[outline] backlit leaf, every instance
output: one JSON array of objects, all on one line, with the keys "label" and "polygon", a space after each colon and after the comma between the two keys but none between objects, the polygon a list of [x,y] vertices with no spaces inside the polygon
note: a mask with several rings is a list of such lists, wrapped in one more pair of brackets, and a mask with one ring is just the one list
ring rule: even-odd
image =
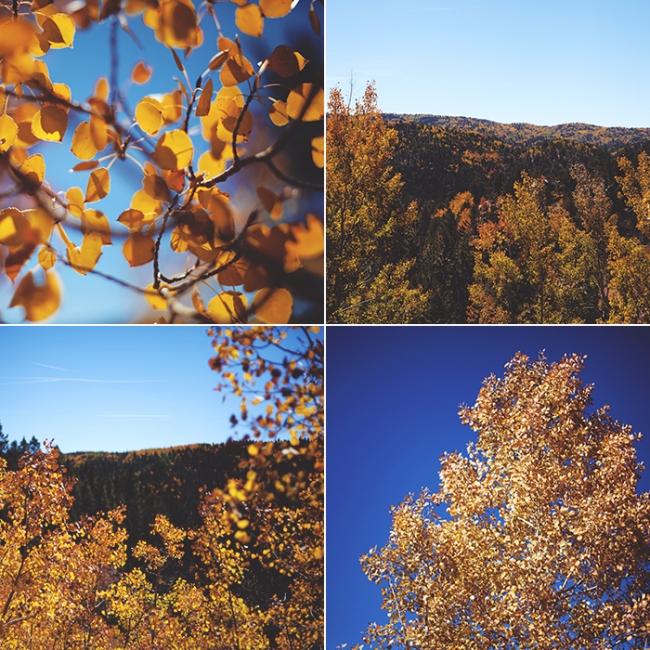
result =
[{"label": "backlit leaf", "polygon": [[0,210],[0,244],[13,247],[22,245],[30,231],[29,222],[19,209],[11,207]]},{"label": "backlit leaf", "polygon": [[14,143],[18,134],[18,126],[12,117],[6,114],[2,114],[0,117],[0,152],[6,152]]},{"label": "backlit leaf", "polygon": [[81,122],[77,127],[73,135],[71,151],[78,158],[82,160],[90,160],[95,156],[98,150],[91,137],[89,122]]},{"label": "backlit leaf", "polygon": [[260,7],[255,4],[247,4],[237,8],[235,15],[236,26],[246,34],[256,37],[261,37],[263,31],[264,19]]},{"label": "backlit leaf", "polygon": [[311,144],[312,154],[312,158],[316,166],[320,168],[324,168],[324,136],[318,136],[313,138]]},{"label": "backlit leaf", "polygon": [[81,189],[77,187],[72,187],[66,191],[66,198],[68,201],[68,209],[71,214],[77,218],[81,218],[85,207],[84,195]]},{"label": "backlit leaf", "polygon": [[125,242],[122,249],[125,258],[131,267],[140,266],[153,261],[155,246],[152,236],[136,233],[129,236]]},{"label": "backlit leaf", "polygon": [[20,282],[10,303],[10,307],[22,306],[25,310],[25,316],[27,320],[34,322],[42,321],[50,317],[58,310],[61,299],[61,290],[58,275],[53,270],[45,273],[45,280],[43,284],[37,285],[32,272],[27,273]]},{"label": "backlit leaf", "polygon": [[[312,88],[312,84],[308,83],[303,83],[290,91],[287,101],[287,114],[293,119],[298,119],[305,103],[308,98]],[[302,119],[304,121],[317,121],[322,119],[324,115],[324,97],[323,90],[319,89],[310,103]]]},{"label": "backlit leaf", "polygon": [[94,269],[101,255],[102,249],[102,235],[95,232],[89,232],[83,236],[81,247],[67,248],[67,256],[72,268],[81,275],[85,275]]},{"label": "backlit leaf", "polygon": [[226,324],[235,323],[242,323],[247,321],[247,303],[245,295],[237,292],[224,292],[217,295],[208,302],[207,307],[207,314],[217,323],[222,323]]},{"label": "backlit leaf", "polygon": [[97,168],[99,164],[99,162],[95,160],[91,161],[79,163],[70,170],[76,172],[82,171],[86,171]]},{"label": "backlit leaf", "polygon": [[152,307],[155,310],[166,310],[168,302],[154,287],[152,283],[146,287],[145,292],[145,297],[147,301]]},{"label": "backlit leaf", "polygon": [[45,246],[42,246],[39,251],[38,256],[38,261],[41,267],[46,271],[53,267],[57,261],[56,255],[51,249]]},{"label": "backlit leaf", "polygon": [[268,67],[282,77],[289,77],[295,75],[303,69],[307,61],[301,54],[292,48],[284,45],[281,45],[276,47],[271,55],[268,59]]},{"label": "backlit leaf", "polygon": [[213,82],[211,78],[210,78],[204,87],[199,98],[196,109],[196,117],[202,117],[208,115],[210,108],[213,92]]},{"label": "backlit leaf", "polygon": [[164,179],[153,172],[144,176],[143,181],[143,188],[146,194],[157,201],[168,202],[171,200],[171,195],[168,187]]},{"label": "backlit leaf", "polygon": [[45,176],[45,162],[42,154],[34,154],[26,159],[20,166],[19,170],[24,177],[23,183],[27,192],[32,193],[36,191],[41,185]]},{"label": "backlit leaf", "polygon": [[85,198],[86,203],[98,201],[107,196],[110,190],[110,176],[108,170],[105,168],[99,168],[93,171],[92,171],[88,180]]},{"label": "backlit leaf", "polygon": [[33,134],[41,140],[61,142],[67,128],[68,120],[67,112],[62,108],[56,105],[46,105],[39,111],[35,115],[31,126]]},{"label": "backlit leaf", "polygon": [[292,7],[292,0],[260,0],[260,6],[264,16],[271,18],[283,17],[291,11]]},{"label": "backlit leaf", "polygon": [[145,84],[151,77],[153,70],[151,66],[144,61],[139,61],[133,68],[131,74],[131,78],[134,83],[139,84]]},{"label": "backlit leaf", "polygon": [[136,230],[136,231],[140,229],[144,220],[144,215],[141,210],[133,209],[127,209],[121,213],[117,220],[121,223],[126,226],[131,230]]},{"label": "backlit leaf", "polygon": [[67,15],[62,13],[58,13],[45,18],[41,25],[45,37],[49,42],[52,48],[59,48],[72,47],[75,33],[75,27],[73,19]]},{"label": "backlit leaf", "polygon": [[216,70],[220,68],[228,58],[229,52],[227,51],[221,51],[213,56],[209,63],[209,70]]},{"label": "backlit leaf", "polygon": [[152,159],[163,169],[182,169],[186,167],[191,163],[193,155],[193,146],[191,140],[185,132],[179,129],[164,133],[159,140],[152,155]]},{"label": "backlit leaf", "polygon": [[289,291],[283,288],[263,288],[255,294],[252,305],[252,310],[255,316],[259,321],[270,324],[287,324],[291,315],[293,306],[292,296]]},{"label": "backlit leaf", "polygon": [[269,116],[272,122],[277,126],[281,127],[286,125],[289,121],[289,117],[287,111],[287,103],[284,101],[278,100],[274,101],[269,111]]},{"label": "backlit leaf", "polygon": [[283,206],[279,197],[272,191],[264,187],[258,187],[256,191],[264,207],[273,219],[278,219],[282,216],[283,210]]},{"label": "backlit leaf", "polygon": [[111,245],[111,233],[109,221],[105,215],[101,211],[94,209],[87,209],[83,212],[81,220],[82,231],[84,234],[93,233],[100,235],[100,240],[103,245]]},{"label": "backlit leaf", "polygon": [[150,135],[155,135],[159,131],[163,124],[163,117],[164,109],[162,104],[157,100],[151,97],[145,97],[137,104],[135,112],[135,117],[138,124],[143,131]]}]

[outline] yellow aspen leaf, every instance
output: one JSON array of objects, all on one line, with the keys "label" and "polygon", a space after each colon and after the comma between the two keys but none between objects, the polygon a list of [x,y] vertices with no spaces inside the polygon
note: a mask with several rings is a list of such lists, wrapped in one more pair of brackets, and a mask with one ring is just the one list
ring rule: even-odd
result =
[{"label": "yellow aspen leaf", "polygon": [[218,127],[218,136],[222,126],[227,133],[224,137],[231,141],[232,139],[232,135],[237,129],[237,142],[247,141],[250,134],[253,128],[253,114],[249,109],[240,117],[241,111],[237,110],[237,114],[224,117]]},{"label": "yellow aspen leaf", "polygon": [[45,176],[45,162],[42,154],[35,154],[30,156],[20,165],[19,170],[23,176],[23,183],[25,191],[29,193],[34,193],[41,185]]},{"label": "yellow aspen leaf", "polygon": [[235,21],[238,28],[246,34],[256,37],[262,37],[264,18],[261,10],[259,6],[255,4],[246,4],[238,7],[235,13]]},{"label": "yellow aspen leaf", "polygon": [[131,74],[131,78],[134,83],[142,85],[146,83],[151,77],[153,70],[152,66],[151,66],[144,61],[139,61],[133,68]]},{"label": "yellow aspen leaf", "polygon": [[149,8],[144,15],[144,22],[154,29],[156,38],[161,42],[171,48],[185,48],[197,46],[200,42],[200,31],[198,27],[194,6],[190,0],[160,0],[157,9]]},{"label": "yellow aspen leaf", "polygon": [[219,195],[213,194],[208,206],[209,216],[214,225],[214,242],[215,246],[219,246],[226,242],[232,241],[235,236],[235,227],[233,214],[229,207]]},{"label": "yellow aspen leaf", "polygon": [[145,97],[136,105],[135,115],[136,121],[142,130],[151,135],[155,135],[163,125],[163,117],[164,109],[162,104],[157,100],[152,97]]},{"label": "yellow aspen leaf", "polygon": [[[71,100],[71,91],[68,85],[61,83],[52,83],[52,93],[56,96],[68,102],[72,101]],[[67,110],[67,106],[63,106],[64,109]]]},{"label": "yellow aspen leaf", "polygon": [[324,168],[324,136],[317,136],[311,140],[312,159],[315,165],[320,168]]},{"label": "yellow aspen leaf", "polygon": [[68,116],[66,111],[60,107],[55,105],[46,105],[34,115],[34,119],[31,126],[32,132],[38,139],[48,141],[56,141],[61,142],[67,128],[68,120]]},{"label": "yellow aspen leaf", "polygon": [[276,18],[285,16],[292,10],[293,0],[260,0],[260,6],[264,16],[271,18]]},{"label": "yellow aspen leaf", "polygon": [[251,539],[249,535],[244,531],[242,530],[238,530],[234,535],[235,539],[236,539],[243,544],[245,544],[249,543]]},{"label": "yellow aspen leaf", "polygon": [[101,152],[107,146],[108,140],[108,127],[106,122],[102,117],[95,115],[91,115],[90,120],[90,136],[97,150]]},{"label": "yellow aspen leaf", "polygon": [[108,170],[105,168],[99,168],[91,172],[86,189],[85,202],[88,203],[98,201],[107,196],[110,190],[110,176]]},{"label": "yellow aspen leaf", "polygon": [[0,210],[0,243],[6,246],[15,247],[23,244],[30,231],[30,227],[28,221],[21,211],[14,207],[11,207]]},{"label": "yellow aspen leaf", "polygon": [[320,36],[321,30],[320,20],[312,4],[309,11],[308,17],[313,30],[317,36]]},{"label": "yellow aspen leaf", "polygon": [[99,164],[99,162],[95,160],[91,161],[79,163],[72,168],[71,171],[76,172],[82,171],[86,171],[97,168]]},{"label": "yellow aspen leaf", "polygon": [[81,222],[82,231],[84,234],[89,233],[95,233],[99,235],[103,245],[111,245],[111,234],[110,225],[107,217],[101,211],[94,209],[85,209],[82,215]]},{"label": "yellow aspen leaf", "polygon": [[207,151],[200,156],[198,163],[198,171],[209,178],[216,176],[223,172],[225,170],[226,162],[224,158],[217,159],[213,156],[211,151]]},{"label": "yellow aspen leaf", "polygon": [[72,138],[72,142],[71,151],[76,157],[82,160],[90,160],[97,154],[98,150],[93,141],[90,130],[90,122],[81,122],[76,128]]},{"label": "yellow aspen leaf", "polygon": [[146,194],[157,201],[168,202],[171,200],[171,196],[169,188],[163,178],[154,173],[143,176],[143,188]]},{"label": "yellow aspen leaf", "polygon": [[258,187],[256,191],[258,196],[264,207],[273,219],[278,219],[282,216],[283,210],[283,206],[280,199],[273,191],[263,187]]},{"label": "yellow aspen leaf", "polygon": [[226,267],[218,273],[217,278],[221,285],[233,287],[243,285],[245,273],[250,264],[246,258],[242,258],[235,260],[236,254],[232,251],[225,250],[220,254],[215,263],[216,267]]},{"label": "yellow aspen leaf", "polygon": [[208,302],[207,309],[208,315],[217,323],[229,324],[234,323],[243,323],[247,321],[247,303],[245,295],[237,292],[224,292],[217,295]]},{"label": "yellow aspen leaf", "polygon": [[292,48],[284,45],[281,45],[276,47],[271,55],[268,59],[268,67],[282,77],[289,77],[294,75],[301,71],[306,66],[307,60],[301,54]]},{"label": "yellow aspen leaf", "polygon": [[101,234],[94,232],[89,232],[83,236],[81,247],[71,247],[67,249],[67,256],[72,268],[81,275],[85,275],[94,269],[101,255],[102,249],[102,238]]},{"label": "yellow aspen leaf", "polygon": [[286,245],[287,252],[294,254],[301,258],[308,258],[318,256],[324,254],[324,230],[322,221],[312,214],[308,214],[306,220],[306,226],[299,222],[290,224],[291,238]]},{"label": "yellow aspen leaf", "polygon": [[[287,101],[287,114],[293,119],[298,119],[305,103],[308,98],[312,88],[312,83],[303,83],[290,91]],[[317,121],[322,119],[324,115],[324,94],[322,89],[319,90],[311,101],[302,119],[304,121]]]},{"label": "yellow aspen leaf", "polygon": [[14,144],[18,147],[27,148],[40,141],[34,135],[31,130],[31,124],[35,115],[39,110],[38,106],[32,103],[25,103],[18,107],[13,114],[13,118],[18,126],[17,138]]},{"label": "yellow aspen leaf", "polygon": [[228,50],[224,51],[221,51],[214,55],[210,61],[208,67],[211,70],[216,70],[220,68],[225,62],[228,58],[229,54]]},{"label": "yellow aspen leaf", "polygon": [[133,209],[127,209],[121,213],[117,220],[131,230],[137,231],[141,228],[144,221],[144,215],[141,210]]},{"label": "yellow aspen leaf", "polygon": [[213,82],[211,78],[210,78],[203,89],[199,98],[196,109],[196,117],[203,117],[209,115],[210,108],[213,92]]},{"label": "yellow aspen leaf", "polygon": [[191,298],[193,306],[198,313],[205,317],[209,317],[204,305],[201,295],[196,285],[195,285],[193,289]]},{"label": "yellow aspen leaf", "polygon": [[134,233],[127,238],[122,248],[123,254],[125,258],[131,267],[140,266],[151,262],[154,258],[155,244],[151,236],[138,233]]},{"label": "yellow aspen leaf", "polygon": [[151,158],[163,169],[169,170],[174,169],[182,169],[186,167],[191,163],[193,155],[193,146],[188,134],[179,129],[164,133],[158,142]]},{"label": "yellow aspen leaf", "polygon": [[257,319],[262,322],[269,324],[284,324],[288,323],[292,312],[293,302],[292,297],[289,291],[283,288],[263,288],[258,291],[253,298],[252,311]]},{"label": "yellow aspen leaf", "polygon": [[5,152],[15,143],[18,133],[18,126],[12,117],[6,114],[0,115],[0,152]]},{"label": "yellow aspen leaf", "polygon": [[170,49],[173,56],[175,63],[177,67],[180,72],[185,72],[185,68],[183,64],[174,49]]},{"label": "yellow aspen leaf", "polygon": [[183,113],[183,102],[182,98],[183,96],[180,90],[175,90],[170,93],[164,95],[162,99],[164,124],[171,124],[179,120]]},{"label": "yellow aspen leaf", "polygon": [[281,263],[286,273],[290,273],[300,267],[300,261],[296,254],[287,250],[287,245],[290,235],[290,228],[288,224],[283,224],[269,228],[263,224],[255,224],[247,229],[244,239],[245,245],[266,259]]},{"label": "yellow aspen leaf", "polygon": [[85,206],[84,195],[81,189],[77,187],[72,187],[66,191],[66,198],[68,202],[68,211],[74,216],[81,219]]},{"label": "yellow aspen leaf", "polygon": [[281,127],[286,125],[289,121],[289,117],[287,111],[287,102],[280,100],[274,101],[269,110],[269,116],[272,122],[277,126]]},{"label": "yellow aspen leaf", "polygon": [[52,268],[55,264],[57,259],[55,253],[49,248],[45,246],[42,246],[39,251],[38,256],[38,262],[42,268],[46,271]]},{"label": "yellow aspen leaf", "polygon": [[51,215],[45,210],[41,208],[35,208],[24,212],[29,222],[34,239],[39,243],[42,244],[49,242],[55,223]]},{"label": "yellow aspen leaf", "polygon": [[[27,50],[30,41],[36,30],[35,25],[21,16],[18,20],[4,19],[0,24],[0,57],[11,56],[16,53],[23,52]],[[10,83],[5,79],[5,83]]]},{"label": "yellow aspen leaf", "polygon": [[[166,310],[168,301],[154,288],[153,284],[151,284],[146,287],[145,292],[145,297],[147,301],[152,307],[155,310]],[[160,286],[166,286],[165,284]]]},{"label": "yellow aspen leaf", "polygon": [[230,1],[239,6],[243,6],[247,4],[249,0],[232,0]]},{"label": "yellow aspen leaf", "polygon": [[34,63],[34,71],[33,71],[30,79],[25,82],[28,86],[36,88],[40,90],[42,89],[51,92],[53,89],[52,83],[49,77],[49,72],[47,66],[43,61],[35,60]]},{"label": "yellow aspen leaf", "polygon": [[138,190],[134,195],[131,202],[131,208],[142,212],[146,221],[151,221],[162,212],[161,203],[153,198],[144,190]]},{"label": "yellow aspen leaf", "polygon": [[229,57],[221,69],[220,76],[221,83],[225,86],[234,86],[245,81],[254,75],[254,71],[251,62],[236,50],[234,56],[230,52]]},{"label": "yellow aspen leaf", "polygon": [[28,241],[19,246],[11,248],[4,260],[4,272],[7,278],[13,283],[25,264],[31,257],[36,246],[34,242]]},{"label": "yellow aspen leaf", "polygon": [[27,320],[34,322],[45,320],[55,313],[60,306],[61,290],[58,275],[53,271],[45,272],[45,280],[43,284],[37,285],[34,278],[34,274],[30,271],[21,280],[10,303],[10,307],[22,306],[25,310],[25,316]]},{"label": "yellow aspen leaf", "polygon": [[45,18],[41,25],[46,39],[54,49],[72,47],[75,33],[75,27],[74,20],[68,15],[61,13],[57,13]]},{"label": "yellow aspen leaf", "polygon": [[104,77],[100,77],[95,85],[94,93],[94,97],[98,100],[102,102],[106,102],[108,98],[109,92],[109,87],[108,80]]}]

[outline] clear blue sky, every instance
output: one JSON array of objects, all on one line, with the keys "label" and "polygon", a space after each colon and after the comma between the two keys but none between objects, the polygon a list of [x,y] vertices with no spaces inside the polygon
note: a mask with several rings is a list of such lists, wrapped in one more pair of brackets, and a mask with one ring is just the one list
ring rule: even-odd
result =
[{"label": "clear blue sky", "polygon": [[[348,648],[361,641],[361,632],[371,622],[385,622],[380,587],[370,582],[360,570],[359,557],[375,545],[382,546],[388,539],[391,521],[388,507],[400,503],[408,493],[418,493],[422,487],[438,490],[439,457],[443,452],[466,451],[466,444],[477,436],[461,424],[457,414],[460,403],[474,404],[484,378],[493,373],[502,377],[505,363],[519,350],[534,358],[544,348],[549,361],[559,360],[565,353],[587,353],[583,381],[594,384],[594,406],[610,405],[613,417],[647,435],[637,446],[638,458],[650,465],[650,412],[648,408],[648,387],[650,383],[650,328],[625,326],[548,326],[364,327],[328,326],[327,331],[327,429],[326,448],[327,474],[326,539],[327,577],[327,650],[347,642]],[[644,491],[650,491],[650,466],[639,487]]]},{"label": "clear blue sky", "polygon": [[0,423],[10,440],[34,435],[40,440],[53,439],[63,452],[84,451],[122,451],[196,443],[216,443],[224,441],[234,433],[228,420],[231,414],[239,412],[239,401],[230,397],[222,404],[223,395],[213,390],[222,380],[219,374],[209,368],[208,361],[215,354],[205,326],[5,326],[0,329]]},{"label": "clear blue sky", "polygon": [[646,35],[650,19],[650,4],[645,0],[551,0],[536,2],[516,0],[404,0],[398,3],[387,0],[329,0],[327,6],[327,87],[340,83],[346,93],[353,74],[356,94],[360,94],[368,80],[376,80],[380,107],[384,112],[423,113],[481,118],[508,123],[521,122],[548,125],[570,122],[583,122],[606,126],[650,127],[650,44]]},{"label": "clear blue sky", "polygon": [[[97,276],[82,276],[61,264],[56,264],[65,290],[61,307],[48,323],[128,323],[138,319],[152,319],[162,314],[152,310],[142,296]],[[173,77],[182,77],[168,49],[155,39],[152,30],[144,25],[141,16],[129,17],[129,26],[141,45],[142,49],[122,29],[118,30],[120,88],[126,90],[130,111],[134,110],[137,103],[143,96],[169,93],[178,87]],[[51,81],[69,84],[73,99],[84,102],[91,96],[98,78],[110,76],[109,20],[83,31],[77,30],[72,49],[51,50],[43,59],[49,69]],[[217,2],[214,7],[224,35],[231,38],[239,34],[243,49],[257,70],[257,63],[269,55],[276,45],[291,42],[296,48],[307,47],[320,49],[320,56],[309,56],[312,65],[322,66],[323,37],[316,37],[308,22],[309,1],[301,0],[289,16],[279,19],[266,19],[262,39],[240,33],[234,22],[236,5],[230,2]],[[70,151],[72,135],[81,118],[70,112],[68,129],[63,143],[48,143],[30,148],[30,153],[42,153],[46,162],[46,177],[56,192],[76,185],[85,191],[90,172],[69,172],[79,161]],[[115,221],[120,213],[129,207],[133,194],[141,188],[141,173],[135,163],[128,161],[115,161],[110,169],[111,191],[106,198],[88,205],[104,212],[118,231],[129,232]],[[105,247],[96,269],[143,287],[153,282],[153,264],[130,269],[121,252],[123,240],[115,238],[112,247]],[[241,214],[242,224],[258,201],[254,188],[258,184],[255,180],[262,171],[250,168],[221,184],[220,189],[230,193],[236,212]],[[179,51],[192,84],[207,69],[208,63],[218,50],[216,45],[217,31],[213,20],[207,15],[201,23],[204,34],[204,43],[187,58]],[[303,219],[308,211],[323,217],[323,194],[304,192],[285,205],[285,220]],[[7,309],[15,288],[6,278],[0,278],[0,308],[3,321],[11,323],[23,322],[23,308]],[[186,270],[186,256],[173,253],[165,244],[162,269],[168,277]],[[132,67],[141,59],[153,66],[153,77],[144,85],[129,84]],[[195,144],[195,162],[209,146],[201,136],[197,119],[195,129],[189,129]],[[285,186],[264,172],[264,185],[278,192]],[[262,118],[254,102],[252,109],[257,115],[256,130],[269,123],[268,117]],[[72,229],[68,232],[76,245],[81,242],[80,234]],[[217,73],[214,77],[215,91],[221,87]],[[277,137],[279,130],[271,125],[271,137]],[[322,6],[317,2],[316,10],[323,19]],[[34,266],[35,261],[26,265],[25,272]],[[248,147],[256,147],[253,137]],[[247,84],[242,84],[243,93],[247,91]],[[109,147],[101,155],[109,153]]]}]

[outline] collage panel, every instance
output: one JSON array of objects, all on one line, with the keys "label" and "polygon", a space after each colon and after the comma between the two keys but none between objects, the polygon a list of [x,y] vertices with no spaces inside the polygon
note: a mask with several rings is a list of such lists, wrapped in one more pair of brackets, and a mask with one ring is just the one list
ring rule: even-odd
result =
[{"label": "collage panel", "polygon": [[492,327],[330,327],[328,331],[327,379],[326,639],[328,649],[395,648],[646,648],[650,640],[650,474],[642,468],[650,463],[649,418],[646,395],[650,374],[650,334],[645,327],[506,326]]},{"label": "collage panel", "polygon": [[324,331],[316,327],[226,327],[5,326],[0,329],[0,645],[6,650],[107,650],[322,649],[324,645]]},{"label": "collage panel", "polygon": [[226,2],[183,0],[16,0],[0,2],[0,323],[97,324],[155,323],[206,324],[323,324],[324,285],[324,0],[270,0]]}]

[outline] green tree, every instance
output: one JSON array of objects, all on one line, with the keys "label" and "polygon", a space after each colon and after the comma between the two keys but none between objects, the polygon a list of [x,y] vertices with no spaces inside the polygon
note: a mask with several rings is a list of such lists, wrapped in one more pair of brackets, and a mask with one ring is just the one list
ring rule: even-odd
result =
[{"label": "green tree", "polygon": [[327,125],[327,243],[328,257],[327,290],[327,315],[329,322],[408,322],[422,320],[425,314],[427,297],[412,281],[414,262],[411,248],[417,224],[417,206],[411,203],[405,210],[401,204],[400,192],[403,184],[399,175],[392,172],[391,161],[398,135],[387,127],[377,106],[375,86],[368,85],[362,99],[357,101],[354,110],[347,105],[339,88],[331,89]]},{"label": "green tree", "polygon": [[422,650],[445,648],[520,650],[524,648],[572,649],[646,648],[650,638],[650,493],[637,494],[636,488],[642,465],[637,463],[634,443],[640,436],[610,416],[607,407],[590,410],[592,386],[583,384],[577,375],[583,370],[583,358],[573,354],[549,365],[542,354],[536,362],[519,353],[507,364],[504,378],[491,375],[484,382],[474,407],[462,406],[460,419],[479,435],[476,444],[469,443],[467,455],[455,452],[441,457],[440,488],[434,495],[426,489],[392,509],[393,522],[388,544],[361,557],[363,570],[372,581],[383,585],[384,608],[388,610],[389,623],[370,626],[364,639],[378,648],[418,648]]}]

